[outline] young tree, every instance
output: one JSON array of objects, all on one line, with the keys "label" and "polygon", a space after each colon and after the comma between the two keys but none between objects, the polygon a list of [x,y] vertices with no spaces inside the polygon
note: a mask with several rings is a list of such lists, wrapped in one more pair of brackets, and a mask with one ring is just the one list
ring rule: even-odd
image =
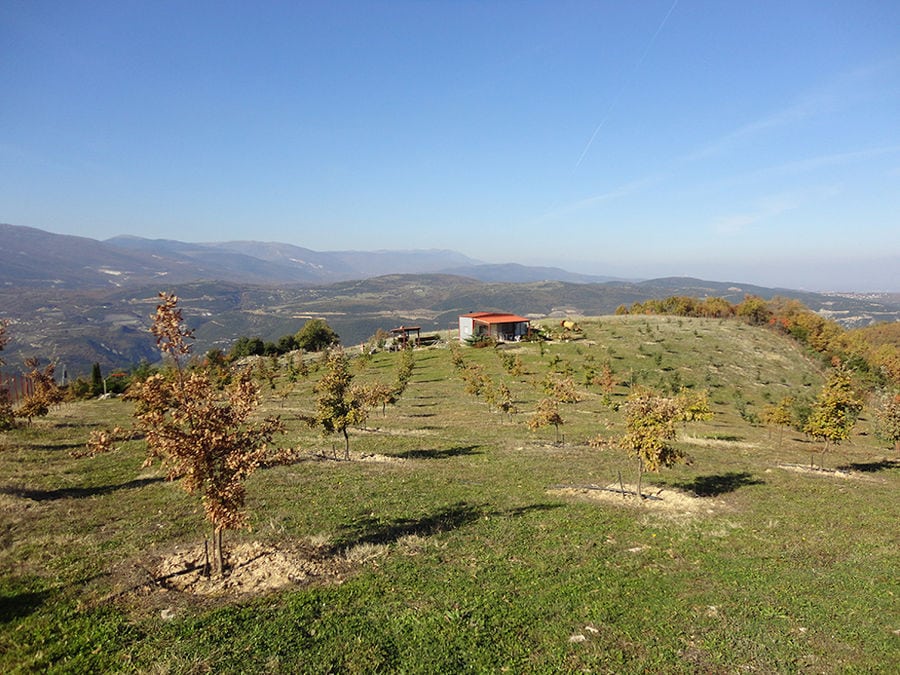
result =
[{"label": "young tree", "polygon": [[631,393],[625,403],[626,433],[621,441],[630,454],[638,459],[638,475],[637,494],[642,499],[642,476],[645,471],[658,472],[661,467],[668,467],[686,459],[685,453],[674,445],[677,422],[683,419],[683,411],[675,399],[659,396],[650,390],[641,388]]},{"label": "young tree", "polygon": [[105,393],[104,388],[104,381],[102,375],[100,363],[96,362],[92,365],[91,380],[91,392],[94,397],[97,397]]},{"label": "young tree", "polygon": [[537,408],[528,421],[527,424],[530,430],[535,431],[545,426],[552,424],[556,430],[556,443],[560,443],[560,427],[564,422],[559,412],[559,405],[558,401],[552,398],[544,398],[539,401]]},{"label": "young tree", "polygon": [[497,353],[505,371],[514,377],[518,377],[524,374],[524,365],[521,358],[518,354],[512,354],[502,351],[498,351]]},{"label": "young tree", "polygon": [[482,396],[491,385],[491,381],[481,365],[477,364],[470,364],[462,370],[461,375],[465,383],[466,392],[478,398]]},{"label": "young tree", "polygon": [[451,362],[454,368],[458,371],[462,371],[466,365],[459,342],[452,342],[449,347]]},{"label": "young tree", "polygon": [[875,409],[876,431],[878,437],[891,443],[896,451],[900,451],[900,393],[884,393],[882,396]]},{"label": "young tree", "polygon": [[705,390],[690,390],[683,387],[674,400],[681,411],[681,420],[686,423],[696,421],[707,421],[713,419],[713,414],[710,408],[708,395]]},{"label": "young tree", "polygon": [[213,567],[218,574],[224,573],[222,542],[224,530],[242,527],[247,519],[242,510],[245,499],[244,481],[258,466],[275,434],[283,431],[283,424],[276,418],[252,419],[259,402],[259,392],[247,368],[224,390],[219,389],[204,368],[187,369],[185,362],[191,351],[193,332],[184,325],[177,296],[160,292],[160,300],[151,330],[157,339],[157,344],[171,366],[167,372],[154,374],[132,385],[126,397],[135,402],[135,427],[145,436],[148,449],[147,465],[158,457],[169,469],[169,480],[180,478],[187,493],[200,493],[206,517],[213,527]]},{"label": "young tree", "polygon": [[327,353],[326,364],[326,373],[316,385],[315,390],[318,394],[316,415],[310,424],[321,426],[324,434],[342,433],[345,444],[345,459],[350,460],[348,427],[365,423],[368,415],[367,397],[363,388],[351,386],[353,377],[350,371],[347,357],[340,349]]},{"label": "young tree", "polygon": [[331,347],[340,343],[339,337],[323,319],[309,319],[295,336],[296,346],[306,351],[315,352]]},{"label": "young tree", "polygon": [[589,384],[599,386],[603,393],[601,400],[604,405],[612,407],[612,395],[618,383],[618,381],[608,361],[602,364],[600,372],[591,374]]},{"label": "young tree", "polygon": [[828,450],[831,443],[837,444],[848,438],[862,409],[862,403],[853,391],[851,376],[840,366],[831,373],[813,406],[812,411],[806,423],[804,430],[812,436],[825,441],[822,454]]},{"label": "young tree", "polygon": [[309,374],[309,368],[301,352],[288,356],[288,379],[291,383],[295,383],[302,378],[306,378]]},{"label": "young tree", "polygon": [[791,425],[793,418],[793,411],[795,404],[795,399],[791,396],[784,396],[777,404],[766,406],[763,412],[763,420],[765,424],[778,427],[779,431],[778,447],[780,448],[782,443],[784,428]]},{"label": "young tree", "polygon": [[359,388],[367,406],[372,407],[381,407],[383,418],[386,414],[386,406],[395,404],[399,399],[399,394],[396,387],[380,382],[374,382]]},{"label": "young tree", "polygon": [[401,353],[398,365],[396,379],[396,385],[395,389],[398,397],[404,393],[410,381],[415,368],[415,356],[412,348],[405,348]]},{"label": "young tree", "polygon": [[41,417],[46,416],[51,408],[61,403],[64,399],[64,394],[62,390],[57,384],[54,376],[55,368],[54,364],[49,364],[42,370],[39,365],[39,358],[29,358],[25,360],[25,366],[32,369],[26,376],[30,384],[30,391],[22,400],[15,412],[16,417],[27,418],[29,425],[35,417]]},{"label": "young tree", "polygon": [[511,418],[517,411],[516,407],[513,400],[511,391],[507,385],[501,382],[496,389],[495,402],[497,408]]},{"label": "young tree", "polygon": [[576,403],[581,399],[575,386],[574,379],[570,376],[561,376],[550,373],[548,373],[543,382],[544,393],[561,403]]}]

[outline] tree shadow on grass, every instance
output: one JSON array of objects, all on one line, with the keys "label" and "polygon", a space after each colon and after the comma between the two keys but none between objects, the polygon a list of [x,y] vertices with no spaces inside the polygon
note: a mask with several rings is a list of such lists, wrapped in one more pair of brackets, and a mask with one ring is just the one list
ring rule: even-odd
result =
[{"label": "tree shadow on grass", "polygon": [[27,616],[38,610],[50,594],[50,591],[33,591],[31,592],[24,592],[13,595],[0,594],[0,624],[5,624],[19,618]]},{"label": "tree shadow on grass", "polygon": [[468,523],[478,520],[484,513],[482,506],[459,502],[419,518],[400,518],[384,521],[374,515],[359,517],[348,525],[342,526],[342,533],[332,547],[332,554],[363,544],[390,544],[405,536],[430,536],[441,532],[454,530]]},{"label": "tree shadow on grass", "polygon": [[166,481],[165,477],[151,477],[132,480],[122,484],[93,487],[71,487],[48,490],[31,489],[6,486],[0,488],[0,493],[37,501],[48,501],[60,499],[79,499],[108,494],[124,489],[132,489],[141,487],[154,483]]},{"label": "tree shadow on grass", "polygon": [[419,518],[397,518],[390,520],[383,520],[375,516],[368,515],[357,518],[351,523],[342,527],[342,532],[330,549],[332,555],[363,544],[391,544],[406,536],[426,537],[460,528],[485,516],[497,516],[518,517],[530,512],[547,510],[560,507],[553,504],[540,504],[514,508],[507,511],[486,510],[483,505],[458,502]]},{"label": "tree shadow on grass", "polygon": [[84,449],[86,443],[82,442],[73,442],[71,443],[41,444],[29,444],[29,449],[36,451],[58,451]]},{"label": "tree shadow on grass", "polygon": [[457,456],[481,454],[476,444],[471,446],[460,446],[442,449],[420,449],[410,450],[394,456],[405,459],[444,459]]},{"label": "tree shadow on grass", "polygon": [[884,459],[876,462],[854,463],[847,464],[837,467],[838,470],[849,471],[855,471],[869,473],[875,473],[887,470],[900,468],[900,460]]},{"label": "tree shadow on grass", "polygon": [[691,492],[700,497],[714,497],[734,491],[744,486],[765,484],[764,480],[756,479],[750,472],[730,472],[728,473],[704,476],[700,476],[688,482],[678,482],[670,483],[671,487]]}]

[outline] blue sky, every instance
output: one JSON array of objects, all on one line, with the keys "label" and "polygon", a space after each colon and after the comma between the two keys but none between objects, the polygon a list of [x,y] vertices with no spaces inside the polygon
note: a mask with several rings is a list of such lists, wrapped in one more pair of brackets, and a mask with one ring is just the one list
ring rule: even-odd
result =
[{"label": "blue sky", "polygon": [[288,242],[316,250],[450,248],[484,261],[558,265],[571,270],[631,277],[682,275],[810,289],[900,290],[900,2],[646,0],[641,2],[184,2],[3,0],[0,4],[0,222],[102,239],[121,234],[195,241],[247,239]]}]

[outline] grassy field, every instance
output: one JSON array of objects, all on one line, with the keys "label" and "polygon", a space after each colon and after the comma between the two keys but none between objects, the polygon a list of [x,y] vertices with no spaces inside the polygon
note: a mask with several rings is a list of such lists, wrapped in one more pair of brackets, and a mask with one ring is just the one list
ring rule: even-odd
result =
[{"label": "grassy field", "polygon": [[[196,499],[162,478],[160,467],[140,468],[145,452],[139,440],[92,459],[72,459],[94,429],[130,420],[130,405],[118,399],[66,404],[32,426],[0,434],[0,668],[4,672],[531,672],[894,672],[900,657],[900,585],[897,580],[900,461],[874,437],[864,414],[851,440],[822,456],[804,435],[755,425],[765,405],[788,394],[813,399],[823,381],[823,369],[786,338],[733,321],[644,317],[607,317],[583,321],[579,340],[510,346],[506,352],[520,357],[525,373],[509,375],[495,349],[463,349],[464,358],[510,388],[519,412],[508,417],[467,393],[446,346],[418,350],[411,384],[398,404],[372,413],[364,429],[351,429],[352,462],[329,459],[343,439],[324,438],[298,419],[314,410],[315,371],[286,393],[286,377],[264,391],[266,410],[282,415],[289,428],[281,444],[299,450],[296,463],[258,470],[247,483],[251,530],[228,534],[225,546],[290,551],[310,563],[279,591],[212,594],[189,593],[158,581],[159,564],[203,539],[202,512]],[[632,382],[672,392],[683,386],[708,390],[715,419],[681,428],[679,439],[694,461],[644,478],[655,499],[640,501],[592,488],[635,482],[635,462],[614,447],[592,448],[587,442],[600,433],[612,439],[622,431],[622,413],[605,404],[597,387],[584,384],[586,369],[598,369],[609,362],[619,382],[612,404],[622,402]],[[554,428],[530,432],[525,423],[542,393],[535,385],[551,371],[571,372],[583,400],[562,406],[564,444],[556,443]],[[354,362],[357,381],[393,381],[400,356],[386,352]],[[828,471],[804,471],[812,459]]]}]

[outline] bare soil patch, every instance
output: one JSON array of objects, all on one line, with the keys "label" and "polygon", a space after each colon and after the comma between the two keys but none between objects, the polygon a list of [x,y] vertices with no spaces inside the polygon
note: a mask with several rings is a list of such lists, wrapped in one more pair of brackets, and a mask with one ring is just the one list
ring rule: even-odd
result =
[{"label": "bare soil patch", "polygon": [[157,560],[149,570],[156,586],[161,589],[203,596],[235,596],[263,594],[289,586],[320,582],[340,583],[351,569],[351,564],[344,558],[326,555],[321,549],[304,544],[280,545],[256,542],[248,542],[228,546],[225,552],[227,570],[223,576],[205,576],[204,571],[205,554],[203,545],[183,546]]},{"label": "bare soil patch", "polygon": [[[326,536],[317,536],[304,541],[271,543],[254,541],[225,545],[226,573],[221,576],[207,576],[204,571],[206,559],[203,543],[180,545],[156,555],[121,562],[110,573],[119,589],[102,597],[100,603],[112,601],[120,602],[138,615],[157,614],[165,620],[201,609],[244,601],[288,588],[311,585],[340,585],[362,566],[374,563],[395,548],[389,545],[364,543],[336,550]],[[424,538],[409,534],[397,540],[395,550],[404,555],[417,555],[428,545]]]},{"label": "bare soil patch", "polygon": [[629,508],[641,508],[658,514],[676,517],[691,517],[714,513],[722,507],[721,503],[717,500],[706,497],[699,497],[676,489],[668,488],[643,487],[643,498],[638,497],[635,485],[626,483],[621,486],[616,483],[605,486],[560,486],[547,490],[550,494]]},{"label": "bare soil patch", "polygon": [[876,480],[872,477],[851,470],[837,469],[832,469],[799,464],[784,463],[776,465],[778,468],[793,472],[811,476],[839,478],[872,482]]},{"label": "bare soil patch", "polygon": [[732,448],[753,449],[760,448],[759,444],[738,440],[732,440],[711,438],[707,438],[692,436],[686,436],[681,439],[684,443],[700,447],[715,448]]}]

